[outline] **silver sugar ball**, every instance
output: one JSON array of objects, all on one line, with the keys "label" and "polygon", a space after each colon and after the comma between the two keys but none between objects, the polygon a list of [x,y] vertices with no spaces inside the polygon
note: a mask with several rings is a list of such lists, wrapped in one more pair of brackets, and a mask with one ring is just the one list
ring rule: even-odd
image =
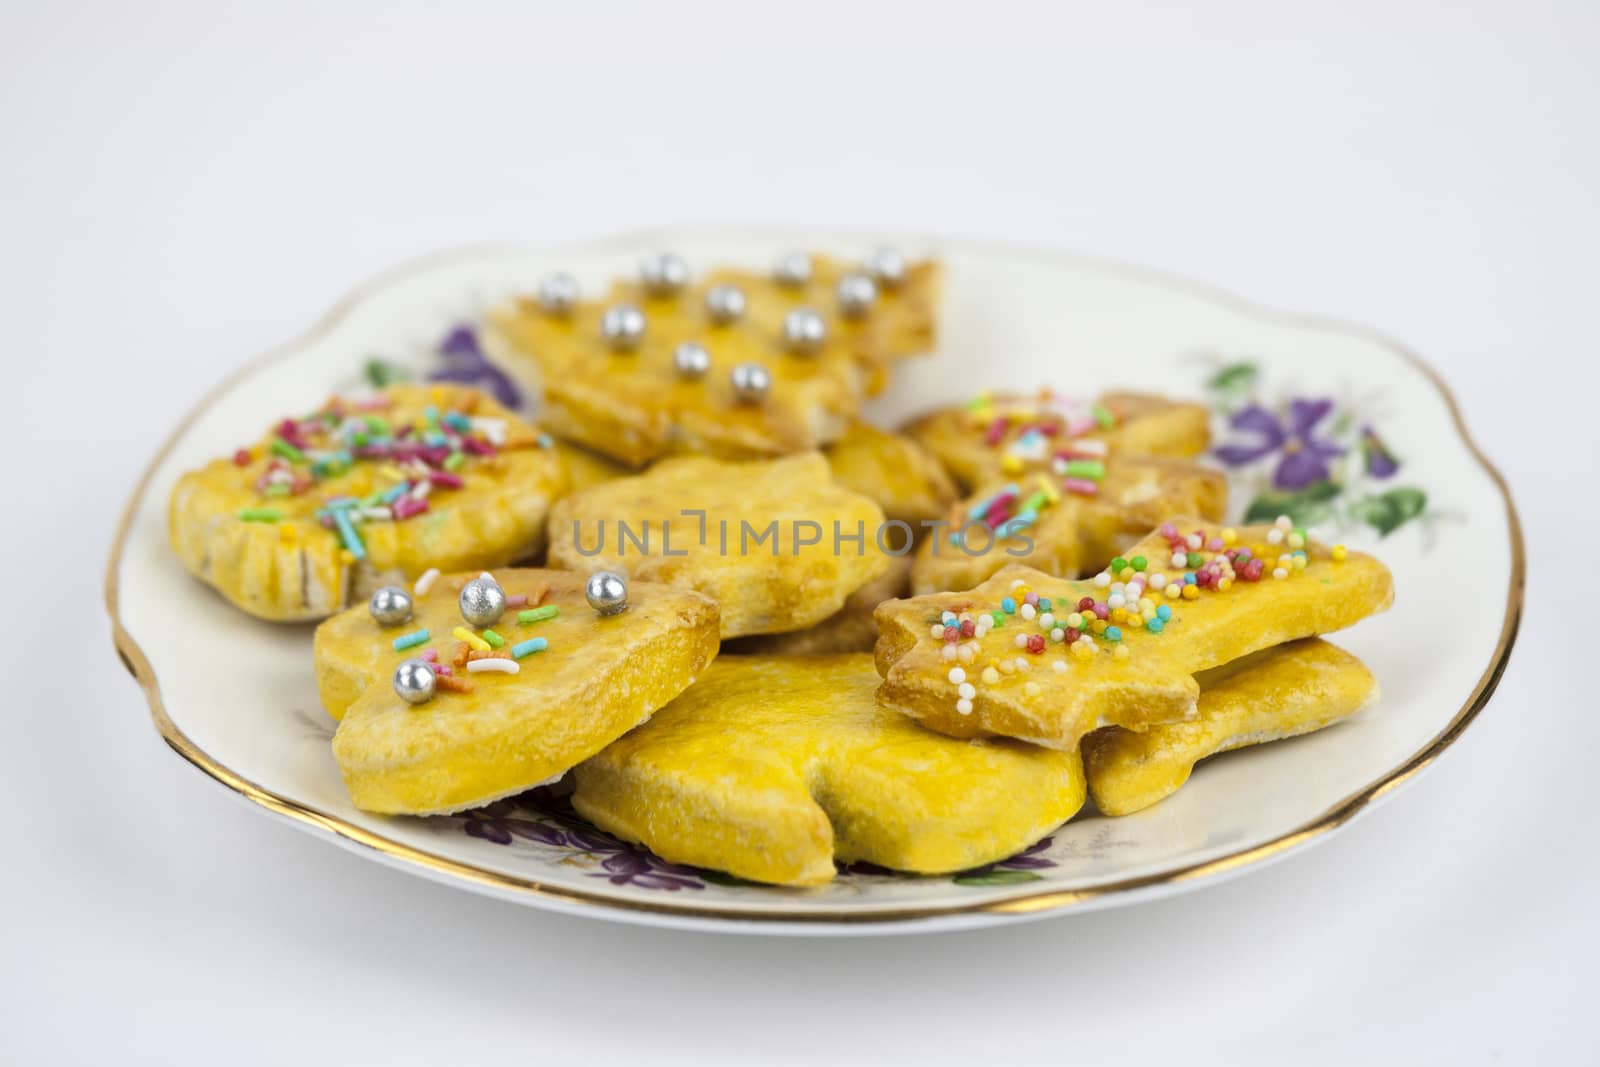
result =
[{"label": "silver sugar ball", "polygon": [[700,344],[693,342],[684,342],[676,346],[673,352],[673,364],[675,372],[679,378],[687,380],[698,380],[707,374],[711,365],[710,353]]},{"label": "silver sugar ball", "polygon": [[880,247],[869,256],[865,265],[868,272],[879,284],[886,288],[896,288],[905,280],[907,269],[906,260],[900,252],[892,248]]},{"label": "silver sugar ball", "polygon": [[385,627],[397,626],[411,619],[413,612],[413,601],[409,592],[402,587],[390,585],[380,588],[372,594],[369,603],[369,609],[372,616],[379,625]]},{"label": "silver sugar ball", "polygon": [[742,363],[733,367],[730,373],[730,381],[735,397],[741,402],[754,404],[763,401],[770,392],[772,385],[771,375],[766,367],[758,363]]},{"label": "silver sugar ball", "polygon": [[626,609],[628,592],[626,578],[614,572],[602,571],[591,574],[586,583],[585,592],[587,600],[591,607],[603,616],[615,615]]},{"label": "silver sugar ball", "polygon": [[689,268],[683,259],[672,253],[662,252],[648,257],[641,263],[640,272],[641,282],[648,293],[655,296],[670,296],[682,290],[689,283]]},{"label": "silver sugar ball", "polygon": [[840,313],[844,318],[857,319],[865,317],[871,310],[878,296],[877,285],[871,276],[863,273],[850,273],[841,277],[837,285],[837,300]]},{"label": "silver sugar ball", "polygon": [[620,304],[608,308],[601,317],[601,336],[614,351],[630,351],[638,347],[644,336],[646,328],[646,317],[638,307],[630,304]]},{"label": "silver sugar ball", "polygon": [[822,316],[810,308],[798,308],[789,312],[784,318],[782,328],[783,342],[791,352],[804,355],[814,355],[826,341],[827,329]]},{"label": "silver sugar ball", "polygon": [[744,315],[746,308],[746,298],[742,290],[735,285],[725,284],[717,284],[708,289],[705,298],[706,309],[711,319],[718,324],[726,324],[734,322]]},{"label": "silver sugar ball", "polygon": [[458,602],[461,615],[473,627],[481,628],[493,626],[503,615],[506,605],[506,597],[498,583],[491,578],[480,577],[470,580],[462,586]]},{"label": "silver sugar ball", "polygon": [[551,315],[566,315],[572,310],[578,301],[580,295],[578,283],[572,275],[564,273],[555,273],[547,276],[538,283],[537,298],[540,306],[545,313]]},{"label": "silver sugar ball", "polygon": [[434,696],[436,687],[436,675],[432,666],[425,660],[413,658],[404,661],[398,665],[393,674],[393,686],[396,693],[407,702],[413,704],[424,704]]},{"label": "silver sugar ball", "polygon": [[811,258],[807,253],[799,251],[790,251],[781,256],[774,267],[773,274],[774,280],[781,286],[797,288],[805,285],[809,282],[812,272]]}]

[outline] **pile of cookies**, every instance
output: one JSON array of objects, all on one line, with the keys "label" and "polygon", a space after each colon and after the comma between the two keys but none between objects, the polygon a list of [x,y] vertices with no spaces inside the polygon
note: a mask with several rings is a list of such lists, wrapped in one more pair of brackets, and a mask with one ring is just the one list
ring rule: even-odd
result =
[{"label": "pile of cookies", "polygon": [[181,478],[169,503],[170,536],[181,562],[240,609],[269,621],[319,620],[312,657],[322,703],[339,724],[332,748],[355,805],[373,813],[421,815],[462,811],[561,780],[582,817],[667,859],[779,885],[817,885],[854,860],[908,872],[945,873],[998,861],[1028,847],[1092,802],[1105,816],[1138,812],[1180,789],[1196,762],[1214,753],[1324,728],[1370,703],[1377,683],[1359,660],[1319,638],[1388,607],[1394,592],[1386,567],[1291,524],[1225,527],[1226,478],[1199,460],[1210,444],[1206,408],[1152,395],[984,394],[887,431],[861,420],[861,404],[936,339],[940,265],[881,249],[854,265],[807,253],[785,254],[771,272],[716,268],[697,277],[678,256],[659,254],[591,300],[564,274],[494,314],[485,328],[498,365],[543,396],[539,427],[463,384],[392,385],[278,421],[262,439]]}]

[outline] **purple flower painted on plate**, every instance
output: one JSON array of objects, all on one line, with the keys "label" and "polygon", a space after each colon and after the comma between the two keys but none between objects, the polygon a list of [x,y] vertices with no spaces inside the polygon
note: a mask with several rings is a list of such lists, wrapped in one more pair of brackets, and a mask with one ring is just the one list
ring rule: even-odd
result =
[{"label": "purple flower painted on plate", "polygon": [[1316,427],[1332,410],[1332,400],[1296,398],[1290,402],[1287,416],[1281,419],[1263,407],[1253,404],[1237,412],[1229,421],[1232,429],[1256,435],[1255,442],[1225,444],[1215,449],[1215,455],[1229,466],[1241,466],[1277,453],[1280,458],[1273,474],[1273,485],[1280,490],[1301,490],[1314,483],[1327,481],[1330,476],[1329,461],[1345,454],[1343,447],[1315,436]]},{"label": "purple flower painted on plate", "polygon": [[697,873],[692,869],[668,863],[647,852],[621,848],[602,861],[603,872],[589,872],[589,877],[607,878],[613,885],[629,885],[641,888],[672,891],[683,889],[700,890],[705,888]]},{"label": "purple flower painted on plate", "polygon": [[445,359],[445,366],[429,374],[429,380],[454,382],[487,389],[506,407],[515,409],[521,406],[521,392],[508,376],[487,359],[473,327],[461,323],[448,332],[438,346],[438,353]]},{"label": "purple flower painted on plate", "polygon": [[1365,424],[1362,428],[1360,442],[1367,474],[1376,479],[1382,480],[1391,477],[1398,471],[1400,464],[1398,459],[1378,435],[1374,427]]}]

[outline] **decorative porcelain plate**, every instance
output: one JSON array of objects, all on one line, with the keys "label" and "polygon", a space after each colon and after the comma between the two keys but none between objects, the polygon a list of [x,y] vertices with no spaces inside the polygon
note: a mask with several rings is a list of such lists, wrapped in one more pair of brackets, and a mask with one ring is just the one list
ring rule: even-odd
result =
[{"label": "decorative porcelain plate", "polygon": [[[1323,838],[1431,764],[1477,716],[1491,695],[1512,648],[1522,601],[1524,562],[1520,527],[1505,484],[1469,437],[1443,380],[1408,351],[1367,331],[1271,312],[1191,283],[1063,254],[921,237],[779,231],[760,233],[653,233],[570,248],[504,248],[462,252],[415,263],[361,289],[303,338],[235,372],[184,421],[141,478],[116,536],[106,591],[118,652],[146,694],[158,730],[173,749],[228,790],[331,841],[413,873],[550,910],[665,925],[761,932],[882,932],[967,927],[1141,900],[1240,872]],[[374,356],[422,374],[440,367],[486,310],[557,269],[573,272],[590,292],[659,247],[680,251],[692,264],[741,263],[762,268],[790,246],[856,256],[881,243],[942,257],[948,270],[939,351],[904,365],[872,414],[887,425],[914,411],[993,388],[1033,389],[1045,384],[1079,396],[1116,386],[1205,398],[1216,410],[1216,460],[1233,473],[1232,518],[1290,516],[1389,562],[1398,588],[1394,609],[1336,638],[1373,668],[1383,689],[1377,707],[1328,731],[1213,758],[1172,798],[1125,819],[1084,814],[1012,860],[948,877],[912,877],[856,866],[822,890],[780,890],[668,864],[582,824],[556,793],[537,792],[463,816],[420,819],[371,816],[350,805],[329,748],[332,724],[318,704],[311,666],[311,627],[267,624],[244,616],[186,573],[167,545],[165,503],[178,474],[232,448],[269,419],[358,383]]]}]

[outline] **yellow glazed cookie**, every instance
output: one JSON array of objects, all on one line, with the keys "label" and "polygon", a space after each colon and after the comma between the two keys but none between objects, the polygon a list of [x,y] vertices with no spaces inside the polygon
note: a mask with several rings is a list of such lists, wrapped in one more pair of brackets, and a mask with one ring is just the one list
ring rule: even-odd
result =
[{"label": "yellow glazed cookie", "polygon": [[603,455],[559,439],[554,439],[553,448],[560,457],[568,478],[567,492],[574,492],[636,473],[633,469],[621,465]]},{"label": "yellow glazed cookie", "polygon": [[1006,565],[1023,564],[1055,576],[1072,578],[1097,570],[1141,538],[1169,514],[1193,514],[1209,520],[1220,519],[1226,506],[1227,481],[1223,472],[1184,460],[1117,454],[1088,464],[1093,480],[1040,472],[987,486],[944,515],[945,523],[919,546],[912,575],[914,594],[971,589]]},{"label": "yellow glazed cookie", "polygon": [[816,452],[766,461],[726,462],[700,456],[664,460],[645,473],[600,485],[558,501],[550,517],[550,559],[552,566],[585,571],[607,569],[704,593],[720,605],[723,638],[806,629],[838,612],[850,595],[885,572],[890,563],[875,541],[884,515],[871,499],[833,486],[826,461]]},{"label": "yellow glazed cookie", "polygon": [[909,524],[920,534],[922,522],[931,522],[942,517],[956,497],[954,485],[938,461],[919,444],[907,437],[883,431],[859,420],[853,420],[842,437],[823,450],[838,485],[876,499],[888,518]]},{"label": "yellow glazed cookie", "polygon": [[334,613],[389,581],[413,579],[429,568],[466,569],[498,566],[536,554],[542,547],[548,503],[566,486],[561,462],[551,450],[539,446],[539,434],[484,393],[456,385],[394,385],[364,400],[333,399],[307,416],[283,419],[260,443],[183,475],[171,493],[168,515],[170,540],[185,567],[247,613],[274,621],[318,620]]},{"label": "yellow glazed cookie", "polygon": [[663,284],[657,259],[653,285],[617,283],[603,300],[573,302],[527,298],[493,316],[503,360],[525,377],[537,379],[546,400],[542,417],[553,433],[635,467],[669,454],[700,453],[727,458],[770,456],[810,450],[836,439],[858,410],[863,396],[882,377],[887,360],[930,342],[938,272],[934,264],[915,264],[896,290],[883,289],[854,319],[842,315],[832,291],[818,288],[825,264],[819,263],[807,285],[785,286],[766,276],[721,271],[691,285],[680,261],[678,285]]},{"label": "yellow glazed cookie", "polygon": [[962,738],[994,733],[1061,749],[1074,749],[1085,734],[1107,724],[1137,729],[1194,718],[1199,687],[1193,675],[1284,642],[1341,629],[1388,607],[1394,594],[1391,572],[1372,556],[1312,544],[1287,522],[1232,530],[1184,517],[1166,524],[1090,580],[1068,581],[1025,567],[1008,567],[973,590],[887,602],[878,609],[877,665],[884,678],[879,699],[941,732]]},{"label": "yellow glazed cookie", "polygon": [[1112,726],[1084,738],[1083,753],[1090,792],[1103,815],[1122,816],[1149,807],[1177,791],[1189,778],[1196,762],[1214,754],[1312,732],[1344,719],[1371,703],[1378,691],[1375,677],[1355,656],[1321,640],[1311,639],[1278,646],[1201,674],[1197,718],[1186,722],[1152,726],[1140,733]]},{"label": "yellow glazed cookie", "polygon": [[[688,687],[717,654],[717,607],[699,594],[641,582],[630,583],[625,611],[604,617],[588,605],[583,574],[536,569],[503,569],[492,575],[510,604],[488,630],[467,625],[457,598],[468,574],[436,579],[413,599],[412,616],[405,622],[382,627],[365,606],[343,612],[319,625],[314,642],[316,674],[324,706],[340,723],[332,747],[352,800],[363,810],[394,814],[427,814],[469,809],[552,780],[629,730]],[[430,657],[439,673],[432,698],[419,705],[405,701],[393,679],[400,664]],[[479,650],[459,638],[468,633]]]},{"label": "yellow glazed cookie", "polygon": [[874,612],[885,601],[906,595],[912,562],[911,555],[889,556],[889,568],[883,575],[852,593],[838,612],[817,624],[802,630],[741,638],[726,650],[730,653],[768,655],[818,655],[872,651],[878,635]]},{"label": "yellow glazed cookie", "polygon": [[1086,795],[1080,756],[1002,740],[961,741],[933,733],[876,703],[872,657],[859,654],[827,657],[723,657],[688,692],[575,771],[576,811],[612,834],[644,844],[666,860],[728,871],[745,879],[787,885],[818,885],[834,878],[836,862],[864,861],[899,870],[930,874],[957,871],[1010,857],[1047,834],[1079,810]]},{"label": "yellow glazed cookie", "polygon": [[988,483],[1002,482],[1060,466],[1056,460],[1091,460],[1108,454],[1192,458],[1208,448],[1210,415],[1205,406],[1136,393],[1106,393],[1093,403],[1063,398],[1044,390],[1036,394],[984,393],[968,403],[936,410],[906,423],[902,430],[936,456],[966,493]]}]

